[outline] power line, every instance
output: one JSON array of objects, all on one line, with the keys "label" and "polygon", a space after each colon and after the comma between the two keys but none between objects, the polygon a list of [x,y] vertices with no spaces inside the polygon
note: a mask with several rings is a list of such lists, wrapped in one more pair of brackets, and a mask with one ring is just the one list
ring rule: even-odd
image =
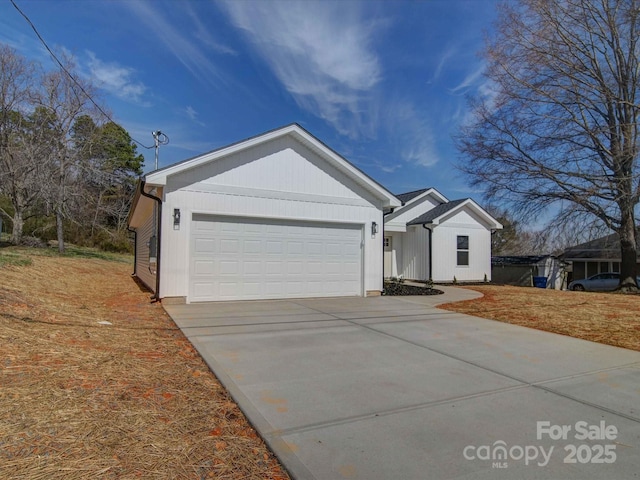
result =
[{"label": "power line", "polygon": [[[28,16],[18,7],[14,0],[10,0],[14,7],[27,22],[30,26],[40,41],[55,61],[63,71],[74,83],[97,109],[111,122],[115,124],[116,123],[104,109],[88,94],[84,88],[69,71],[50,48]],[[130,136],[133,142],[146,149],[150,149],[155,148],[155,145],[147,146]]]}]

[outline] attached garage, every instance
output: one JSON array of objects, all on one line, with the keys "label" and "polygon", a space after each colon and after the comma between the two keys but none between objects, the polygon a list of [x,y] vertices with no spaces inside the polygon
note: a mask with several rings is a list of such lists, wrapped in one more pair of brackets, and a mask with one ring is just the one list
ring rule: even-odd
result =
[{"label": "attached garage", "polygon": [[354,296],[363,294],[362,270],[362,227],[358,225],[346,225],[276,220],[219,217],[207,215],[194,215],[191,231],[191,258],[189,287],[192,301],[206,301],[339,296]]},{"label": "attached garage", "polygon": [[[153,290],[157,299],[175,297],[187,302],[369,295],[378,294],[382,288],[382,228],[384,211],[401,204],[395,196],[299,126],[293,124],[148,174],[141,180],[129,218],[129,226],[136,231],[136,276]],[[157,245],[158,259],[148,258]],[[147,227],[157,225],[156,232]]]}]

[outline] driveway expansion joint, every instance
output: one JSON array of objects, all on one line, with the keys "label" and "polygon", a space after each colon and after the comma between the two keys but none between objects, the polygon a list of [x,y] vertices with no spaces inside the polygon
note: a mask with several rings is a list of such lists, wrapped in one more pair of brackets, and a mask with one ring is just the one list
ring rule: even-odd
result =
[{"label": "driveway expansion joint", "polygon": [[273,430],[268,435],[280,436],[296,434],[308,432],[339,425],[345,425],[375,418],[391,416],[407,412],[426,409],[442,405],[454,403],[460,403],[469,400],[517,390],[526,389],[532,385],[522,384],[467,395],[463,395],[411,405],[390,409],[382,410],[370,413],[345,417],[325,422],[310,423],[302,426]]},{"label": "driveway expansion joint", "polygon": [[[581,403],[581,404],[604,411],[608,413],[623,417],[629,420],[640,423],[640,418],[635,417],[616,410],[610,409],[602,405],[597,404],[566,394],[545,386],[544,384],[550,382],[563,380],[565,377],[560,377],[537,382],[530,382],[523,379],[469,360],[410,340],[403,337],[378,330],[375,326],[394,323],[388,322],[374,325],[362,324],[356,322],[357,319],[339,319],[371,331],[383,336],[395,339],[447,357],[504,377],[522,384],[519,388],[524,386],[528,386]],[[583,372],[567,377],[582,376],[609,370],[615,370],[626,367],[638,365],[639,362],[632,362],[631,364],[603,369],[598,369],[593,371]]]}]

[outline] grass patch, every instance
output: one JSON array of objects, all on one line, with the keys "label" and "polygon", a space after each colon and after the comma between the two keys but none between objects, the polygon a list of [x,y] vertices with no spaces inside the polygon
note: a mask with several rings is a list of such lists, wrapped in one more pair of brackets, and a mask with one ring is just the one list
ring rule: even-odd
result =
[{"label": "grass patch", "polygon": [[464,287],[484,294],[482,298],[438,306],[443,309],[551,332],[624,348],[640,351],[640,295],[628,295],[609,293],[572,292],[526,287],[477,285]]},{"label": "grass patch", "polygon": [[[103,251],[95,248],[75,246],[71,244],[66,246],[64,254],[60,254],[55,246],[40,248],[35,247],[15,246],[7,244],[0,247],[0,267],[3,267],[2,257],[7,257],[6,265],[31,265],[31,258],[44,256],[77,259],[89,259],[102,260],[110,262],[126,263],[131,264],[133,261],[133,255],[129,254],[116,253]],[[18,259],[24,259],[23,263],[19,262]]]},{"label": "grass patch", "polygon": [[[94,248],[82,247],[71,245],[65,248],[64,257],[75,258],[97,259],[114,262],[124,262],[128,263],[132,262],[133,256],[129,254],[121,254],[102,251]],[[53,248],[49,249],[52,250],[57,254],[57,249]]]},{"label": "grass patch", "polygon": [[30,257],[14,252],[10,252],[0,251],[0,268],[11,266],[27,266],[32,265],[32,260]]}]

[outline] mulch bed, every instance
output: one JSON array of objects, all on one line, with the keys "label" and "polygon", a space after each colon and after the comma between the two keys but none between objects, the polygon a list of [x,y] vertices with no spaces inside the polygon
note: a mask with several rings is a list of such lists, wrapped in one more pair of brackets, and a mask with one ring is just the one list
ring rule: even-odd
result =
[{"label": "mulch bed", "polygon": [[433,288],[424,287],[395,282],[384,282],[384,289],[381,295],[394,296],[417,295],[437,295],[445,293]]},{"label": "mulch bed", "polygon": [[63,258],[33,255],[31,266],[7,266],[0,269],[0,473],[1,478],[24,479],[151,478],[284,479],[288,476],[207,366],[159,304],[150,304],[150,293],[141,291],[130,276],[131,264],[92,259]]}]

